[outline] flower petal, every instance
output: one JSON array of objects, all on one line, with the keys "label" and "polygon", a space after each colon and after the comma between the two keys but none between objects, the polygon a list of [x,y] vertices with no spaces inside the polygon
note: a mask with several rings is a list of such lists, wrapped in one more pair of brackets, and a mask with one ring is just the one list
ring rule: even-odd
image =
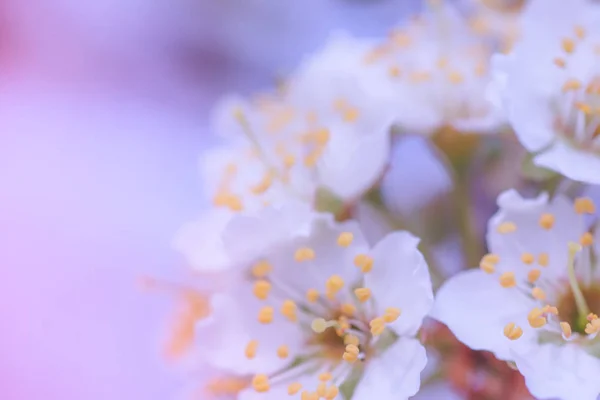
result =
[{"label": "flower petal", "polygon": [[565,176],[574,180],[592,184],[600,184],[600,156],[592,153],[576,149],[561,141],[557,141],[551,148],[536,157],[533,161],[538,165],[556,171]]},{"label": "flower petal", "polygon": [[421,381],[420,375],[427,363],[427,359],[425,349],[418,340],[410,338],[401,338],[382,354],[367,362],[364,374],[358,384],[352,398],[359,399],[398,400],[407,399],[418,392]]},{"label": "flower petal", "polygon": [[[512,342],[502,334],[506,324],[511,322],[518,323],[524,319],[529,311],[533,306],[524,296],[519,296],[512,290],[503,288],[493,278],[478,270],[469,270],[461,273],[452,278],[443,285],[438,292],[435,305],[432,313],[432,317],[447,325],[457,338],[465,344],[475,350],[485,350],[493,352],[500,359],[507,360],[511,358],[510,347]],[[525,335],[518,341],[523,341],[527,339]]]},{"label": "flower petal", "polygon": [[388,326],[401,335],[414,335],[419,329],[424,318],[429,312],[433,304],[433,295],[428,267],[424,258],[417,247],[420,240],[407,232],[395,232],[388,235],[375,246],[371,253],[374,261],[372,271],[365,275],[365,284],[372,292],[378,314],[383,315],[388,307],[396,307],[402,310],[401,316],[394,322]]},{"label": "flower petal", "polygon": [[558,398],[564,400],[595,400],[600,393],[600,360],[590,355],[578,344],[570,343],[562,346],[558,346],[554,344],[546,344],[539,346],[526,353],[513,353],[518,368],[525,378],[527,387],[533,395],[539,398]]}]

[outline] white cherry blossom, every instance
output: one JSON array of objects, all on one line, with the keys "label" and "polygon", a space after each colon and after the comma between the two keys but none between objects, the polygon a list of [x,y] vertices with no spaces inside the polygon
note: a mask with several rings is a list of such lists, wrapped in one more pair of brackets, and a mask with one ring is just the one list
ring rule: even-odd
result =
[{"label": "white cherry blossom", "polygon": [[[238,375],[252,374],[250,386],[239,393],[239,400],[256,399],[341,399],[341,392],[352,390],[354,399],[406,399],[419,391],[420,375],[426,363],[425,349],[415,337],[423,320],[434,302],[427,264],[417,248],[419,240],[406,232],[392,232],[371,248],[354,222],[336,223],[329,215],[315,215],[308,230],[255,255],[252,262],[238,265],[231,279],[231,288],[219,297],[220,304],[203,326],[198,326],[197,340],[211,360],[219,360],[218,366]],[[226,239],[226,246],[233,254],[248,254],[249,246],[239,241],[229,243]],[[261,224],[260,219],[245,222],[247,229]]]},{"label": "white cherry blossom", "polygon": [[595,206],[591,198],[579,198],[573,202],[566,197],[558,196],[552,199],[543,194],[534,199],[523,199],[517,192],[510,190],[498,198],[499,212],[490,220],[487,239],[490,252],[481,260],[480,269],[462,272],[452,278],[439,290],[433,315],[451,329],[458,339],[474,349],[492,351],[499,359],[514,361],[532,394],[539,398],[580,399],[595,399],[600,393],[600,343],[598,337],[600,330],[600,320],[594,312],[600,312],[600,278],[597,254],[594,248],[599,242],[594,236]]},{"label": "white cherry blossom", "polygon": [[496,55],[493,63],[495,81],[492,86],[498,93],[509,121],[521,142],[527,150],[535,154],[535,163],[575,180],[591,183],[600,183],[600,5],[584,0],[566,1],[556,0],[531,0],[524,11],[522,25],[522,38],[509,55]]}]

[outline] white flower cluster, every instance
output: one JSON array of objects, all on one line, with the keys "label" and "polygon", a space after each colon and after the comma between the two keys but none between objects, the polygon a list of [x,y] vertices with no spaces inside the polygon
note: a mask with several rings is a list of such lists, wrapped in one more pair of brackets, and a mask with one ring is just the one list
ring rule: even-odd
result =
[{"label": "white flower cluster", "polygon": [[[169,349],[198,369],[187,397],[213,400],[352,399],[463,398],[476,399],[596,399],[600,393],[600,293],[600,241],[594,236],[597,226],[594,201],[583,194],[600,184],[600,5],[589,0],[475,0],[454,4],[431,0],[423,12],[381,38],[358,39],[339,32],[277,87],[249,98],[229,95],[215,109],[213,127],[222,144],[202,156],[203,184],[212,204],[198,219],[184,226],[174,240],[205,289],[187,285]],[[410,218],[400,217],[383,193],[382,182],[397,176],[390,173],[394,147],[407,136],[417,134],[427,141],[453,181],[453,196],[419,200]],[[525,381],[519,394],[513,381],[483,377],[484,367],[469,361],[483,350],[492,353],[507,375]],[[507,175],[502,160],[523,160],[523,169]],[[448,392],[425,393],[436,382],[447,386]],[[489,188],[488,182],[499,177],[510,186]],[[396,159],[394,168],[417,168]],[[439,334],[443,322],[452,333]],[[449,243],[459,243],[453,251],[446,251]],[[373,213],[360,212],[365,203]]]}]

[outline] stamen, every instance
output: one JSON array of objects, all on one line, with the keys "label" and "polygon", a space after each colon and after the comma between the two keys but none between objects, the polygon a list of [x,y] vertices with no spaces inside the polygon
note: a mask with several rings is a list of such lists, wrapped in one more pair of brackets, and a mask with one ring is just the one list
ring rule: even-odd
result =
[{"label": "stamen", "polygon": [[589,232],[585,232],[581,237],[580,240],[580,244],[584,247],[588,247],[594,244],[594,239],[593,235]]},{"label": "stamen", "polygon": [[495,267],[497,263],[498,263],[500,259],[498,255],[490,253],[484,256],[479,264],[481,269],[485,272],[489,274],[491,274],[495,272]]},{"label": "stamen", "polygon": [[523,330],[514,323],[510,323],[505,326],[504,331],[504,335],[511,340],[515,340],[519,339],[522,335],[523,334]]},{"label": "stamen", "polygon": [[315,289],[311,289],[308,289],[306,293],[306,298],[309,303],[314,303],[318,300],[319,296],[320,296],[318,291]]},{"label": "stamen", "polygon": [[271,289],[271,285],[268,281],[262,280],[260,280],[254,283],[253,293],[258,299],[262,300],[266,300]]},{"label": "stamen", "polygon": [[540,266],[547,267],[549,263],[549,257],[548,253],[540,253],[538,256],[538,263]]},{"label": "stamen", "polygon": [[500,224],[497,228],[497,232],[501,234],[507,234],[515,232],[517,230],[517,226],[515,223],[507,221]]},{"label": "stamen", "polygon": [[560,326],[562,331],[565,338],[570,338],[572,334],[572,330],[570,324],[567,322],[560,322]]},{"label": "stamen", "polygon": [[588,315],[590,311],[577,280],[575,273],[575,258],[578,252],[581,251],[581,245],[573,242],[569,242],[568,247],[569,252],[568,259],[568,273],[569,281],[573,294],[579,315]]},{"label": "stamen", "polygon": [[250,188],[250,190],[253,194],[258,195],[265,193],[271,186],[273,181],[273,174],[271,171],[267,171],[263,177],[260,182]]},{"label": "stamen", "polygon": [[540,287],[536,287],[532,289],[532,296],[536,299],[541,301],[546,299],[546,294],[543,289],[539,288]]},{"label": "stamen", "polygon": [[284,345],[281,345],[277,350],[277,354],[279,358],[283,359],[287,358],[289,354],[289,350],[288,346]]},{"label": "stamen", "polygon": [[298,262],[302,262],[312,260],[315,258],[315,254],[314,250],[308,247],[304,247],[299,249],[295,251],[294,259]]},{"label": "stamen", "polygon": [[529,253],[523,253],[521,257],[521,261],[526,264],[530,265],[531,264],[535,261],[535,258],[533,254]]},{"label": "stamen", "polygon": [[297,310],[297,306],[295,302],[289,299],[284,301],[281,308],[281,314],[286,317],[289,321],[294,322],[298,321],[297,320],[297,316],[296,312]]},{"label": "stamen", "polygon": [[322,382],[318,384],[316,392],[319,396],[319,398],[321,398],[325,397],[326,391],[327,388],[326,383]]},{"label": "stamen", "polygon": [[400,77],[401,73],[401,71],[399,67],[397,66],[392,66],[388,68],[388,73],[392,78],[396,78]]},{"label": "stamen", "polygon": [[260,393],[264,393],[269,391],[270,387],[269,383],[268,376],[263,374],[258,374],[253,377],[252,381],[252,385],[255,391]]},{"label": "stamen", "polygon": [[544,213],[540,218],[540,219],[539,223],[542,228],[546,230],[550,230],[553,226],[555,221],[555,219],[553,215],[549,213]]},{"label": "stamen", "polygon": [[344,344],[346,345],[351,344],[357,346],[358,346],[360,342],[358,337],[354,335],[349,334],[344,336]]},{"label": "stamen", "polygon": [[349,316],[353,316],[356,311],[356,307],[354,304],[350,303],[345,303],[341,305],[341,310],[345,315]]},{"label": "stamen", "polygon": [[288,387],[288,395],[290,395],[291,396],[296,394],[301,390],[302,386],[301,384],[296,382],[297,383],[291,383]]},{"label": "stamen", "polygon": [[342,247],[346,247],[350,246],[353,240],[353,234],[350,232],[344,232],[339,235],[337,242],[338,245]]},{"label": "stamen", "polygon": [[257,340],[251,340],[247,345],[245,349],[245,354],[246,358],[251,359],[255,358],[259,343]]},{"label": "stamen", "polygon": [[327,391],[324,397],[325,397],[326,400],[333,400],[338,396],[339,392],[338,386],[332,385],[327,389]]},{"label": "stamen", "polygon": [[354,258],[354,262],[355,266],[359,267],[363,273],[367,273],[371,271],[373,266],[373,259],[369,256],[365,254],[359,254]]},{"label": "stamen", "polygon": [[574,205],[575,211],[579,214],[594,214],[596,209],[594,203],[592,199],[587,197],[583,197],[581,198],[577,198],[575,201]]},{"label": "stamen", "polygon": [[527,278],[529,282],[533,284],[534,283],[538,280],[541,275],[541,271],[538,269],[533,269],[529,271],[528,274]]},{"label": "stamen", "polygon": [[326,282],[326,294],[328,298],[333,299],[338,292],[344,287],[345,283],[342,277],[338,275],[332,275]]},{"label": "stamen", "polygon": [[383,317],[386,323],[391,323],[398,319],[401,314],[401,310],[398,308],[392,307],[388,307],[390,308],[387,308]]},{"label": "stamen", "polygon": [[318,379],[323,382],[326,382],[332,380],[333,378],[331,374],[332,373],[326,372],[319,374]]},{"label": "stamen", "polygon": [[543,316],[543,312],[542,310],[538,308],[534,308],[528,315],[528,321],[531,327],[536,328],[540,328],[547,324],[547,319]]},{"label": "stamen", "polygon": [[559,57],[554,59],[554,64],[560,68],[565,68],[566,64],[566,61],[562,58]]},{"label": "stamen", "polygon": [[516,281],[514,272],[505,272],[500,276],[499,281],[501,286],[505,288],[511,288],[515,286],[516,286]]},{"label": "stamen", "polygon": [[273,308],[269,306],[265,306],[259,311],[258,320],[260,323],[264,324],[268,324],[272,322],[273,320],[274,312]]},{"label": "stamen", "polygon": [[573,53],[575,49],[575,43],[572,39],[568,38],[564,38],[562,41],[561,46],[562,44],[562,49],[567,53]]},{"label": "stamen", "polygon": [[582,40],[584,39],[586,35],[586,31],[584,27],[578,25],[574,27],[574,32],[578,39]]},{"label": "stamen", "polygon": [[575,79],[568,79],[563,85],[562,90],[564,92],[581,90],[582,84],[579,80]]},{"label": "stamen", "polygon": [[385,329],[385,322],[384,318],[380,317],[378,317],[371,320],[369,324],[371,329],[370,329],[373,336],[378,336],[382,334]]},{"label": "stamen", "polygon": [[354,290],[354,292],[358,300],[362,303],[368,301],[371,295],[371,293],[370,289],[366,288],[358,288]]},{"label": "stamen", "polygon": [[272,271],[272,267],[268,262],[263,260],[256,263],[252,268],[252,273],[254,277],[259,278],[264,278],[268,273]]}]

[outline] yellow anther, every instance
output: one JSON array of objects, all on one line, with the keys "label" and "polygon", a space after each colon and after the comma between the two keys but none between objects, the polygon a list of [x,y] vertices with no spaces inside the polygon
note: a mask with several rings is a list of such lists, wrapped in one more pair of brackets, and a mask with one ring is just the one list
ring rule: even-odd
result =
[{"label": "yellow anther", "polygon": [[586,316],[586,319],[590,322],[594,320],[598,319],[598,315],[594,314],[595,313],[591,313]]},{"label": "yellow anther", "polygon": [[371,293],[370,289],[366,288],[358,288],[354,290],[354,292],[358,300],[362,303],[368,301],[371,295]]},{"label": "yellow anther", "polygon": [[495,272],[495,266],[493,263],[484,261],[482,260],[479,265],[481,269],[485,272],[489,274],[491,274]]},{"label": "yellow anther", "polygon": [[344,286],[345,283],[342,277],[338,275],[332,275],[326,282],[326,291],[331,294],[335,294],[341,290]]},{"label": "yellow anther", "polygon": [[585,247],[587,247],[593,245],[594,241],[594,239],[593,235],[589,232],[585,232],[581,237],[580,240],[580,244]]},{"label": "yellow anther", "polygon": [[538,256],[538,263],[540,266],[547,267],[549,263],[549,257],[548,253],[540,253]]},{"label": "yellow anther", "polygon": [[344,315],[351,316],[356,312],[356,307],[354,304],[350,303],[345,303],[341,305],[341,310]]},{"label": "yellow anther", "polygon": [[536,299],[542,301],[546,299],[546,294],[543,289],[539,288],[540,287],[536,287],[532,289],[532,296]]},{"label": "yellow anther", "polygon": [[342,358],[345,361],[350,363],[354,363],[358,359],[358,355],[356,354],[351,353],[347,352],[344,352]]},{"label": "yellow anther", "polygon": [[359,345],[359,339],[358,337],[354,335],[349,334],[344,336],[344,344],[347,345],[351,344],[357,346]]},{"label": "yellow anther", "polygon": [[548,314],[552,314],[556,316],[559,314],[558,309],[557,307],[548,305],[545,305],[542,310],[543,310],[543,313]]},{"label": "yellow anther", "polygon": [[548,230],[552,228],[554,224],[555,219],[553,215],[549,213],[544,213],[540,218],[539,223],[542,228]]},{"label": "yellow anther", "polygon": [[255,185],[251,187],[250,186],[250,190],[253,194],[258,195],[265,193],[271,186],[273,181],[273,174],[271,171],[267,171],[263,177],[260,182],[259,182]]},{"label": "yellow anther", "polygon": [[580,102],[575,102],[575,104],[574,104],[577,109],[587,115],[590,115],[592,112],[592,106],[586,103]]},{"label": "yellow anther", "polygon": [[516,340],[520,338],[522,336],[523,332],[521,328],[517,326],[513,323],[508,323],[504,328],[504,334],[508,339],[512,340]]},{"label": "yellow anther", "polygon": [[255,283],[253,289],[253,293],[258,299],[263,300],[267,299],[268,296],[271,289],[271,285],[268,281],[264,280],[260,280],[256,282]]},{"label": "yellow anther", "polygon": [[535,258],[533,254],[529,253],[523,253],[521,256],[521,261],[526,264],[530,265],[531,264],[535,261]]},{"label": "yellow anther", "polygon": [[533,284],[534,283],[538,280],[541,275],[541,270],[537,269],[533,269],[529,271],[527,277],[528,281]]},{"label": "yellow anther", "polygon": [[515,232],[517,230],[517,226],[516,224],[512,222],[507,221],[502,223],[497,227],[497,232],[501,234],[507,234]]},{"label": "yellow anther", "polygon": [[460,72],[452,71],[454,72],[450,72],[447,77],[450,82],[454,84],[459,84],[463,82],[464,81],[464,77]]},{"label": "yellow anther", "polygon": [[592,334],[598,333],[600,330],[600,319],[597,319],[597,318],[592,320],[586,325],[585,332],[586,333],[591,335]]},{"label": "yellow anther", "polygon": [[398,47],[403,48],[408,47],[412,43],[412,39],[410,35],[408,33],[400,31],[395,31],[390,34],[390,38],[393,44]]},{"label": "yellow anther", "polygon": [[373,336],[377,336],[382,334],[385,329],[385,321],[381,316],[370,321],[370,330]]},{"label": "yellow anther", "polygon": [[289,321],[294,322],[298,321],[297,320],[297,316],[296,312],[297,310],[297,306],[295,302],[289,299],[284,301],[281,307],[281,314],[286,317]]},{"label": "yellow anther", "polygon": [[304,165],[308,168],[312,168],[316,166],[323,152],[323,147],[317,147],[307,155],[305,156],[304,161]]},{"label": "yellow anther", "polygon": [[306,298],[309,303],[315,303],[319,298],[319,292],[315,289],[308,289],[306,293]]},{"label": "yellow anther", "polygon": [[581,198],[577,198],[574,205],[575,211],[579,214],[594,214],[596,209],[594,203],[592,199],[587,197],[583,197]]},{"label": "yellow anther", "polygon": [[500,259],[499,255],[492,253],[487,253],[482,259],[483,262],[489,262],[495,264],[497,264],[500,260]]},{"label": "yellow anther", "polygon": [[573,52],[575,49],[575,43],[572,39],[568,38],[564,38],[562,41],[561,46],[562,44],[562,49],[567,53],[573,53]]},{"label": "yellow anther", "polygon": [[321,128],[314,132],[314,140],[320,145],[325,145],[329,142],[330,138],[330,134],[329,130],[325,128]]},{"label": "yellow anther", "polygon": [[562,58],[559,57],[554,59],[554,64],[560,68],[565,68],[566,66],[566,61]]},{"label": "yellow anther", "polygon": [[327,386],[325,382],[320,382],[317,386],[316,394],[317,393],[319,397],[320,398],[324,398],[326,393]]},{"label": "yellow anther", "polygon": [[245,349],[245,354],[246,358],[251,359],[253,359],[256,355],[259,343],[257,340],[251,340],[247,345]]},{"label": "yellow anther", "polygon": [[338,336],[342,337],[349,328],[350,330],[350,324],[346,316],[340,316],[337,321],[337,323],[336,332]]},{"label": "yellow anther", "polygon": [[572,91],[576,91],[580,89],[581,89],[582,85],[580,81],[576,79],[568,79],[563,85],[562,90],[563,92]]},{"label": "yellow anther", "polygon": [[371,271],[373,266],[373,258],[365,254],[358,254],[354,259],[354,265],[360,268],[363,273],[367,273]]},{"label": "yellow anther", "polygon": [[388,72],[389,76],[393,78],[397,78],[401,76],[401,71],[399,67],[397,66],[391,66],[390,68],[389,66]]},{"label": "yellow anther", "polygon": [[274,312],[273,308],[269,306],[264,306],[259,312],[258,317],[258,321],[263,324],[268,324],[272,322],[274,314]]},{"label": "yellow anther", "polygon": [[360,353],[358,346],[352,344],[348,344],[347,346],[346,344],[345,350],[346,352],[357,355]]},{"label": "yellow anther", "polygon": [[515,286],[516,286],[516,281],[514,272],[505,272],[500,276],[499,281],[501,286],[505,288],[511,288]]},{"label": "yellow anther", "polygon": [[332,380],[333,378],[331,374],[332,373],[326,372],[322,372],[324,373],[319,374],[318,379],[322,382],[326,382]]},{"label": "yellow anther", "polygon": [[560,322],[560,326],[562,331],[565,338],[570,338],[572,334],[572,330],[570,324],[567,322]]},{"label": "yellow anther", "polygon": [[268,262],[263,260],[256,263],[252,268],[252,273],[254,277],[258,278],[262,278],[266,276],[271,270],[272,272],[272,267]]},{"label": "yellow anther", "polygon": [[252,385],[255,391],[261,393],[268,392],[270,388],[268,376],[263,374],[258,374],[253,377],[252,381]]},{"label": "yellow anther", "polygon": [[586,32],[585,28],[579,25],[576,25],[574,28],[574,32],[577,38],[581,40],[585,38],[586,34]]},{"label": "yellow anther", "polygon": [[398,319],[398,318],[401,314],[401,310],[398,308],[392,307],[388,307],[385,311],[383,318],[384,319],[386,323],[391,323]]},{"label": "yellow anther", "polygon": [[344,120],[345,121],[350,123],[354,122],[359,118],[360,114],[359,110],[357,108],[353,107],[349,107],[342,112],[342,116]]},{"label": "yellow anther", "polygon": [[339,235],[337,240],[337,244],[342,247],[346,247],[350,246],[353,240],[354,235],[350,232],[344,232]]},{"label": "yellow anther", "polygon": [[326,400],[333,400],[338,396],[339,392],[338,386],[332,385],[330,386],[329,386],[324,397],[325,397]]},{"label": "yellow anther", "polygon": [[284,345],[280,345],[277,350],[277,354],[279,358],[284,359],[288,357],[289,355],[289,350],[288,346]]},{"label": "yellow anther", "polygon": [[288,385],[287,391],[290,396],[297,394],[302,388],[302,386],[301,384],[296,382],[297,383],[292,383]]},{"label": "yellow anther", "polygon": [[547,324],[547,320],[543,315],[543,310],[542,310],[538,308],[534,308],[528,315],[528,321],[531,327],[536,328],[540,328]]},{"label": "yellow anther", "polygon": [[297,249],[294,255],[294,259],[298,262],[302,262],[312,260],[315,258],[315,254],[314,250],[308,247],[305,247]]},{"label": "yellow anther", "polygon": [[283,161],[285,168],[290,169],[288,168],[292,168],[295,165],[296,161],[296,157],[292,154],[285,154],[287,155],[283,156]]}]

